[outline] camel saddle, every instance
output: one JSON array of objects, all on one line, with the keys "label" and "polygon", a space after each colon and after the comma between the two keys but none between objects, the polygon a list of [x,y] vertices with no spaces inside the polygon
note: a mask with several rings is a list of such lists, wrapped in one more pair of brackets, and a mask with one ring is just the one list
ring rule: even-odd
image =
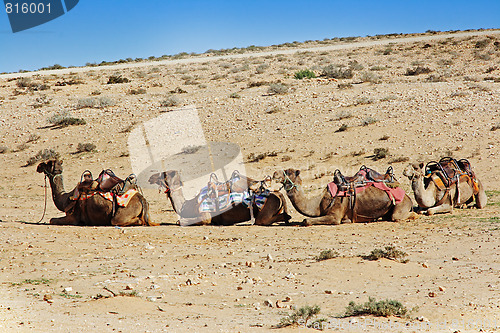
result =
[{"label": "camel saddle", "polygon": [[457,183],[462,179],[466,180],[470,184],[473,189],[474,194],[478,194],[479,190],[477,180],[470,163],[467,159],[463,159],[457,160],[451,157],[444,157],[437,162],[433,161],[426,164],[425,171],[426,177],[430,177],[439,189],[448,189],[453,185]]},{"label": "camel saddle", "polygon": [[360,169],[355,175],[351,177],[342,175],[342,173],[337,169],[334,174],[334,183],[340,188],[346,188],[351,187],[354,183],[354,187],[363,186],[367,183],[378,182],[391,183],[395,183],[394,172],[392,166],[388,168],[385,174],[381,174],[374,170],[363,165]]},{"label": "camel saddle", "polygon": [[[99,174],[98,178],[94,180],[90,171],[86,170],[82,175],[80,183],[77,186],[77,191],[79,192],[86,193],[96,191],[102,192],[104,193],[113,191],[117,193],[123,191],[124,187],[124,181],[115,175],[113,171],[109,169],[105,169]],[[79,196],[75,194],[75,197]]]}]

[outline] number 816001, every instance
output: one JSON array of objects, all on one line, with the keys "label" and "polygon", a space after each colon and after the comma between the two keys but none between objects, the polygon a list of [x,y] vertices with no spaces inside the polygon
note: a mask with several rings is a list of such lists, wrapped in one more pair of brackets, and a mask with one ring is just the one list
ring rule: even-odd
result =
[{"label": "number 816001", "polygon": [[50,14],[51,10],[51,6],[50,2],[46,4],[42,3],[30,2],[32,3],[5,3],[5,9],[7,14],[44,14],[42,13]]}]

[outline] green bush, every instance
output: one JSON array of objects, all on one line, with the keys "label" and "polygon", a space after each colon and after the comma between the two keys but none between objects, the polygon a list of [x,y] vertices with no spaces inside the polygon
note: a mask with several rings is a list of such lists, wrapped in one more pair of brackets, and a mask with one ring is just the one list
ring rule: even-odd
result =
[{"label": "green bush", "polygon": [[306,70],[303,70],[296,72],[294,76],[295,78],[296,79],[300,79],[298,80],[305,78],[315,78],[316,76],[314,72],[308,69],[304,69]]}]

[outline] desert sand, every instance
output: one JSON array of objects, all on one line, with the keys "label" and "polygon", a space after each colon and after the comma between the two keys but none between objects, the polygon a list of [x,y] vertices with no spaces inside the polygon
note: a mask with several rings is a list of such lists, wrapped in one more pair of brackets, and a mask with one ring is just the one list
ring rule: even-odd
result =
[{"label": "desert sand", "polygon": [[[232,57],[204,57],[129,66],[83,68],[22,74],[30,79],[19,79],[13,74],[0,76],[0,160],[4,168],[0,185],[0,332],[72,332],[76,330],[102,332],[247,332],[271,330],[298,307],[318,305],[330,331],[364,330],[373,331],[491,332],[500,330],[500,259],[499,255],[500,177],[500,35],[498,30],[459,34],[430,34],[428,39],[383,38],[377,43],[366,37],[337,48],[307,43],[289,52],[248,53]],[[164,194],[153,188],[144,190],[153,220],[162,226],[132,228],[48,226],[49,217],[63,216],[53,205],[49,192],[46,216],[39,225],[44,207],[44,177],[26,162],[43,149],[54,149],[63,159],[66,191],[74,187],[86,168],[97,174],[108,167],[122,178],[133,172],[127,147],[129,132],[144,122],[186,105],[195,105],[207,141],[232,142],[240,146],[248,175],[259,179],[288,167],[300,169],[308,195],[318,194],[331,179],[335,168],[352,175],[363,164],[382,172],[391,164],[403,188],[413,197],[408,180],[401,173],[410,162],[428,162],[446,156],[469,159],[486,188],[489,201],[484,209],[456,209],[451,214],[421,217],[415,221],[361,223],[332,226],[300,227],[303,217],[289,205],[293,226],[178,227],[176,215]],[[364,303],[370,298],[398,300],[410,310],[407,318],[363,316],[341,318],[349,302]],[[385,259],[372,261],[361,258],[373,250],[391,245],[407,253],[408,263]],[[57,128],[49,121],[62,114],[86,120],[86,124]],[[329,78],[321,75],[326,67],[352,70],[352,78]],[[295,80],[297,70],[312,69],[318,78]],[[320,252],[333,249],[338,257],[317,262]],[[128,83],[106,84],[112,74],[130,79]],[[386,157],[374,161],[374,149],[387,148]],[[271,84],[285,84],[284,93],[269,91]],[[306,331],[304,327],[285,327],[278,331]],[[96,145],[93,151],[79,151],[83,144]],[[408,75],[411,70],[421,67],[422,74]],[[336,131],[345,124],[346,131]]]}]

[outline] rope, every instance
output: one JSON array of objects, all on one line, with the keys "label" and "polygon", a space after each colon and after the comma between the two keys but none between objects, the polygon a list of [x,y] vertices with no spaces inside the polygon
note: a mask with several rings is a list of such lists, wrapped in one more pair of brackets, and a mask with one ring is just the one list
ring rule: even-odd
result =
[{"label": "rope", "polygon": [[47,175],[45,175],[45,184],[44,189],[45,187],[44,194],[44,198],[45,196],[44,203],[44,210],[41,219],[35,224],[40,224],[40,223],[43,219],[45,215],[46,211],[47,203]]}]

